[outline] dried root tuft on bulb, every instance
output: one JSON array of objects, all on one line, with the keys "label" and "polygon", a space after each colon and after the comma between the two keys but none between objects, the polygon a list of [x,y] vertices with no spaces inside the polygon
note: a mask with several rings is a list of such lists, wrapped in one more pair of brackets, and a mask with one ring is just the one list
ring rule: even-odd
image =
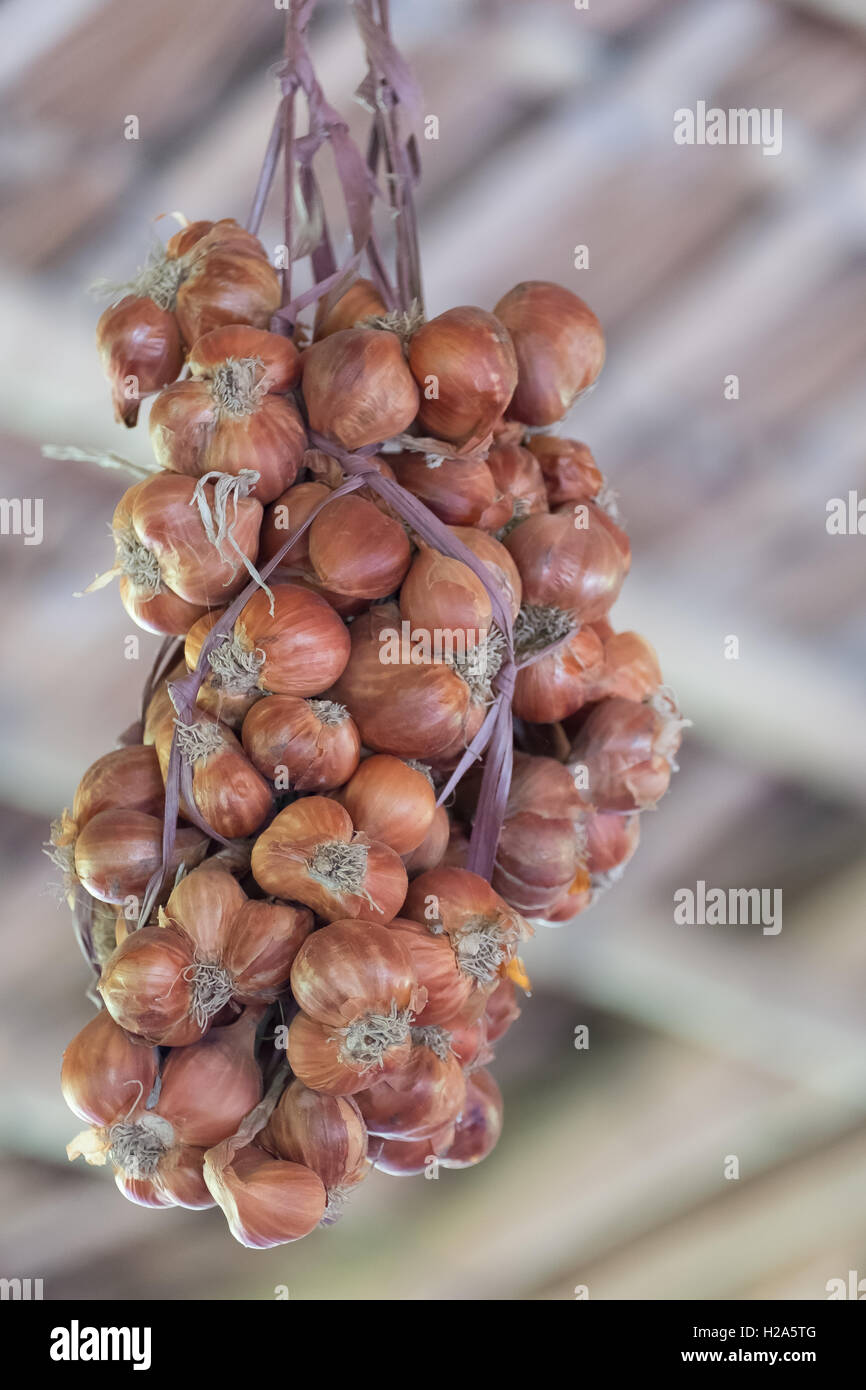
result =
[{"label": "dried root tuft on bulb", "polygon": [[348,717],[348,710],[345,706],[334,701],[323,699],[309,699],[307,703],[312,712],[321,723],[327,727],[339,727]]},{"label": "dried root tuft on bulb", "polygon": [[177,745],[185,762],[191,766],[198,765],[206,765],[209,758],[223,746],[223,737],[218,724],[202,721],[190,724],[175,719]]},{"label": "dried root tuft on bulb", "polygon": [[368,853],[367,846],[359,843],[351,844],[341,841],[328,841],[316,846],[308,862],[309,875],[332,892],[354,894],[361,892],[367,867]]},{"label": "dried root tuft on bulb", "polygon": [[262,359],[257,357],[245,358],[233,358],[229,357],[215,370],[210,382],[212,395],[219,413],[238,419],[251,414],[256,410],[267,392],[267,386]]},{"label": "dried root tuft on bulb", "polygon": [[118,1121],[108,1131],[109,1148],[108,1153],[109,1160],[129,1178],[135,1180],[148,1179],[153,1177],[163,1156],[171,1147],[174,1141],[174,1133],[171,1125],[163,1118],[155,1114],[144,1113],[137,1121]]},{"label": "dried root tuft on bulb", "polygon": [[495,980],[502,965],[510,959],[519,933],[515,925],[498,917],[478,917],[471,920],[451,937],[459,967],[463,973],[471,976],[480,983],[489,984]]},{"label": "dried root tuft on bulb", "polygon": [[442,1027],[436,1026],[424,1026],[411,1028],[411,1038],[414,1045],[428,1047],[441,1061],[446,1061],[452,1050],[452,1034]]},{"label": "dried root tuft on bulb", "polygon": [[398,336],[405,351],[411,338],[426,321],[423,309],[417,299],[412,301],[408,310],[394,310],[382,315],[373,315],[361,321],[358,326],[366,328],[374,328],[391,332]]},{"label": "dried root tuft on bulb", "polygon": [[114,534],[117,565],[121,573],[129,578],[136,587],[151,595],[156,595],[163,588],[158,559],[155,554],[144,546],[139,540],[134,530],[130,529]]},{"label": "dried root tuft on bulb", "polygon": [[469,687],[473,699],[480,704],[490,704],[494,698],[492,684],[502,665],[506,652],[506,641],[502,632],[495,625],[476,644],[464,653],[449,657],[447,662]]},{"label": "dried root tuft on bulb", "polygon": [[340,1051],[346,1061],[365,1068],[382,1067],[385,1053],[395,1046],[406,1042],[410,1037],[410,1022],[413,1015],[411,1010],[400,1011],[393,1000],[388,1014],[368,1014],[355,1019],[337,1034],[340,1044]]},{"label": "dried root tuft on bulb", "polygon": [[518,662],[524,661],[557,642],[564,640],[578,631],[579,627],[572,614],[550,605],[523,605],[519,611],[513,629],[514,634],[515,656]]},{"label": "dried root tuft on bulb", "polygon": [[260,649],[250,650],[243,648],[234,636],[228,636],[207,655],[213,676],[213,686],[232,695],[247,695],[257,690],[259,677],[266,656]]},{"label": "dried root tuft on bulb", "polygon": [[187,273],[187,269],[182,260],[168,258],[161,244],[157,243],[153,246],[143,267],[139,267],[134,276],[127,282],[113,282],[100,278],[91,285],[91,293],[110,299],[114,304],[127,295],[150,298],[161,310],[175,311],[177,293]]},{"label": "dried root tuft on bulb", "polygon": [[196,958],[192,965],[186,968],[182,973],[184,980],[192,984],[191,1013],[200,1029],[204,1030],[210,1021],[234,996],[234,982],[224,967],[215,962]]}]

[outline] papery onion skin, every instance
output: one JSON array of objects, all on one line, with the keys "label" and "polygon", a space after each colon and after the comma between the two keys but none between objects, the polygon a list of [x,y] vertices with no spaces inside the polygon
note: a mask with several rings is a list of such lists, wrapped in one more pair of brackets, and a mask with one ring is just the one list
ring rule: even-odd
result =
[{"label": "papery onion skin", "polygon": [[219,1150],[210,1150],[205,1161],[205,1180],[215,1200],[222,1208],[233,1236],[244,1246],[260,1249],[290,1242],[309,1234],[322,1219],[327,1201],[325,1189],[319,1177],[303,1165],[273,1158],[254,1144],[240,1150],[225,1166],[215,1166],[214,1156]]},{"label": "papery onion skin", "polygon": [[446,1153],[449,1145],[453,1140],[456,1126],[452,1123],[428,1138],[417,1140],[376,1139],[371,1146],[371,1161],[375,1168],[394,1176],[415,1176],[435,1169],[440,1155]]},{"label": "papery onion skin", "polygon": [[358,277],[347,290],[332,302],[330,294],[322,297],[317,304],[314,326],[314,340],[318,341],[334,333],[358,326],[364,319],[386,315],[387,307],[372,281],[363,277]]},{"label": "papery onion skin", "polygon": [[667,694],[640,703],[615,696],[602,700],[591,712],[572,745],[569,765],[586,768],[588,780],[587,799],[595,810],[622,811],[644,810],[655,806],[668,789],[684,723],[672,698]]},{"label": "papery onion skin", "polygon": [[410,879],[418,874],[434,868],[442,861],[448,846],[450,834],[450,826],[448,814],[443,805],[438,805],[435,810],[433,819],[424,840],[412,851],[403,855],[403,861]]},{"label": "papery onion skin", "polygon": [[316,1022],[300,1012],[290,1024],[287,1043],[287,1057],[293,1072],[306,1086],[324,1095],[349,1096],[369,1087],[384,1076],[401,1069],[411,1055],[412,1045],[408,1027],[404,1037],[390,1046],[375,1064],[364,1063],[351,1058],[342,1048],[342,1040],[332,1026]]},{"label": "papery onion skin", "polygon": [[302,389],[311,429],[351,451],[386,440],[407,430],[417,414],[419,394],[404,357],[399,338],[393,333],[371,328],[353,328],[336,332],[312,344],[304,353]]},{"label": "papery onion skin", "polygon": [[275,896],[301,902],[329,921],[352,918],[366,918],[387,923],[398,911],[407,887],[407,874],[398,854],[388,846],[355,833],[348,812],[334,800],[310,796],[285,807],[257,840],[252,853],[252,873],[261,887]]},{"label": "papery onion skin", "polygon": [[119,1119],[129,1116],[147,1101],[157,1077],[157,1056],[152,1048],[133,1042],[104,1009],[86,1024],[69,1044],[64,1052],[61,1073],[61,1088],[65,1102],[77,1117],[95,1126],[109,1126]]},{"label": "papery onion skin", "polygon": [[152,816],[161,816],[164,808],[165,794],[158,759],[153,748],[140,744],[133,744],[112,751],[97,759],[86,771],[80,781],[73,800],[72,818],[80,829],[95,815],[105,810],[116,809],[137,810]]},{"label": "papery onion skin", "polygon": [[97,345],[102,366],[111,388],[115,420],[131,428],[136,424],[142,399],[176,379],[183,365],[183,349],[177,322],[173,313],[161,307],[148,297],[129,294],[103,311],[97,325]]},{"label": "papery onion skin", "polygon": [[574,517],[561,513],[532,515],[515,527],[504,541],[521,574],[524,604],[554,608],[573,615],[580,623],[591,623],[605,616],[619,595],[627,569],[624,556],[598,510],[587,507],[585,516]]},{"label": "papery onion skin", "polygon": [[381,659],[389,642],[399,644],[402,631],[400,610],[393,604],[380,604],[353,622],[351,630],[351,653],[342,676],[335,682],[329,696],[345,705],[359,729],[363,743],[373,751],[429,762],[467,739],[471,697],[469,687],[453,669],[442,661],[416,665],[399,660],[395,665]]},{"label": "papery onion skin", "polygon": [[472,1072],[467,1078],[466,1102],[456,1124],[455,1137],[441,1161],[446,1168],[460,1168],[472,1166],[486,1158],[497,1143],[501,1133],[503,1120],[503,1101],[498,1085],[490,1073],[483,1069]]},{"label": "papery onion skin", "polygon": [[596,499],[604,486],[604,479],[588,446],[581,442],[554,435],[536,434],[527,439],[526,446],[538,460],[543,476],[550,509],[565,503],[584,503]]},{"label": "papery onion skin", "polygon": [[515,715],[532,723],[555,723],[574,713],[588,701],[596,697],[598,682],[603,679],[605,649],[599,637],[590,626],[585,625],[546,655],[518,670],[512,707]]},{"label": "papery onion skin", "polygon": [[386,515],[370,501],[353,493],[333,500],[317,515],[310,528],[308,548],[310,564],[319,582],[327,588],[350,597],[373,600],[386,597],[400,586],[410,566],[411,547],[403,526],[396,520]]},{"label": "papery onion skin", "polygon": [[308,1016],[333,1028],[343,1027],[362,1014],[387,1015],[394,1005],[399,1013],[423,1003],[411,954],[397,935],[376,923],[351,919],[331,923],[308,937],[297,956],[291,971],[291,985],[294,998]]},{"label": "papery onion skin", "polygon": [[461,561],[445,555],[424,545],[415,557],[403,583],[400,595],[400,611],[403,618],[410,623],[413,631],[426,630],[432,634],[446,629],[463,635],[467,649],[475,646],[488,632],[493,619],[492,605],[487,588],[471,569]]},{"label": "papery onion skin", "polygon": [[516,618],[522,599],[522,583],[517,567],[508,551],[500,541],[482,529],[475,527],[451,526],[450,530],[455,537],[468,547],[489,572],[491,579],[511,611],[512,619]]},{"label": "papery onion skin", "polygon": [[243,1018],[228,1028],[215,1028],[199,1042],[172,1050],[163,1065],[161,1090],[155,1108],[157,1113],[168,1121],[178,1139],[184,1143],[200,1147],[211,1147],[235,1133],[244,1118],[262,1098],[262,1076],[254,1057],[255,1023]]},{"label": "papery onion skin", "polygon": [[446,1025],[466,1004],[474,989],[473,978],[459,970],[457,958],[446,933],[433,934],[426,924],[398,916],[388,924],[388,930],[397,935],[406,947],[412,960],[418,981],[427,990],[427,1001],[416,1017],[416,1024],[421,1027]]},{"label": "papery onion skin", "polygon": [[455,458],[430,461],[424,454],[409,451],[389,456],[397,482],[429,507],[440,520],[451,526],[470,526],[478,524],[484,514],[497,501],[497,492],[493,477],[485,461],[475,458]]},{"label": "papery onion skin", "polygon": [[193,987],[188,973],[195,962],[192,947],[188,939],[173,929],[147,926],[131,934],[117,948],[104,967],[97,987],[110,1014],[120,1026],[151,1043],[169,1046],[182,1046],[198,1041],[208,1029],[208,1023],[200,1024],[192,1017]]},{"label": "papery onion skin", "polygon": [[243,746],[254,766],[271,781],[275,781],[283,768],[289,780],[286,789],[297,791],[328,791],[343,786],[357,769],[360,755],[360,736],[356,725],[343,708],[332,701],[308,701],[295,696],[274,695],[254,704],[245,718],[242,730]]},{"label": "papery onion skin", "polygon": [[[517,382],[517,361],[510,337],[503,325],[493,314],[473,306],[460,306],[448,310],[422,325],[411,337],[408,352],[409,366],[420,391],[418,418],[422,433],[465,447],[478,444],[487,436],[509,402]],[[435,381],[435,396],[428,399],[428,388]]]},{"label": "papery onion skin", "polygon": [[276,1157],[303,1164],[317,1173],[327,1190],[356,1183],[364,1176],[368,1145],[367,1129],[356,1103],[350,1097],[333,1097],[319,1094],[295,1078],[283,1093],[265,1128],[258,1136],[259,1144]]},{"label": "papery onion skin", "polygon": [[[143,812],[117,808],[100,812],[88,821],[75,842],[74,857],[76,875],[90,894],[104,902],[122,904],[130,897],[142,897],[152,876],[162,864],[162,820]],[[174,871],[182,863],[191,868],[203,858],[207,848],[207,837],[193,827],[180,827],[175,838]]]},{"label": "papery onion skin", "polygon": [[383,842],[401,856],[409,853],[420,845],[431,827],[436,807],[435,791],[428,775],[424,771],[390,755],[376,754],[364,760],[338,794],[340,802],[348,811],[354,826],[372,839]]},{"label": "papery onion skin", "polygon": [[605,354],[604,336],[598,318],[584,301],[565,288],[546,281],[526,281],[517,285],[499,301],[494,310],[511,335],[518,361],[518,383],[507,411],[507,417],[530,427],[544,427],[556,423],[567,413],[576,398],[596,380],[603,366]]},{"label": "papery onion skin", "polygon": [[416,1045],[409,1061],[403,1069],[355,1097],[370,1134],[385,1138],[421,1139],[435,1134],[456,1121],[466,1099],[467,1085],[459,1060],[450,1052],[443,1058],[427,1046]]}]

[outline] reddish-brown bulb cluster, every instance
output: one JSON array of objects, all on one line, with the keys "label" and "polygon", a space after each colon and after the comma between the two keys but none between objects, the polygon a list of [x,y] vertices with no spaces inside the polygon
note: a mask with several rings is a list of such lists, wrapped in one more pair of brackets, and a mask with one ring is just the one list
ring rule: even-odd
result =
[{"label": "reddish-brown bulb cluster", "polygon": [[[683,724],[649,645],[635,633],[615,633],[608,617],[630,567],[630,548],[588,447],[550,431],[601,372],[605,344],[597,317],[573,292],[543,281],[519,284],[490,311],[461,305],[431,319],[389,313],[374,283],[363,279],[321,301],[310,329],[290,339],[267,330],[277,302],[276,278],[257,240],[229,221],[186,226],[99,326],[100,348],[121,418],[133,425],[140,397],[157,390],[149,416],[156,470],[122,497],[112,522],[122,603],[136,624],[178,641],[173,666],[152,690],[137,741],[97,759],[53,833],[53,854],[65,871],[70,901],[86,907],[103,1011],[69,1045],[63,1063],[63,1095],[88,1127],[69,1151],[112,1166],[122,1193],[147,1206],[221,1207],[237,1240],[258,1248],[296,1239],[332,1217],[372,1167],[400,1176],[473,1165],[492,1151],[502,1127],[502,1099],[488,1068],[496,1044],[519,1014],[515,985],[527,982],[518,952],[537,924],[566,922],[616,879],[637,847],[640,815],[666,791]],[[514,693],[514,771],[490,883],[467,866],[482,785],[478,767],[441,794],[492,705],[503,660],[518,664]],[[457,559],[422,537],[400,507],[422,505],[464,548]],[[164,837],[166,790],[180,765],[178,829]],[[195,705],[173,700],[173,682],[200,667]],[[341,490],[358,449],[367,451],[363,486]]]}]

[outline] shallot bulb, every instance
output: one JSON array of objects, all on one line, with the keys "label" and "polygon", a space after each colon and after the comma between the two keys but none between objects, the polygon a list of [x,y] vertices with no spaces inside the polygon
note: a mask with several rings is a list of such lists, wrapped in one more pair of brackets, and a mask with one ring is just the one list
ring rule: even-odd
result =
[{"label": "shallot bulb", "polygon": [[415,1176],[435,1169],[441,1155],[446,1153],[455,1133],[455,1125],[451,1123],[431,1137],[418,1140],[377,1140],[374,1146],[373,1167],[393,1176]]},{"label": "shallot bulb", "polygon": [[398,589],[410,566],[411,548],[404,528],[398,521],[382,512],[372,501],[353,493],[331,501],[316,517],[309,530],[308,554],[313,576],[326,589],[349,597],[370,600],[385,597]]},{"label": "shallot bulb", "polygon": [[[512,707],[515,715],[532,723],[555,723],[574,713],[588,701],[595,698],[599,681],[603,678],[605,649],[600,639],[591,626],[584,626],[575,631],[551,651],[518,670]],[[549,626],[551,617],[557,610],[526,607],[518,617],[514,630],[517,661],[539,650],[558,630]]]},{"label": "shallot bulb", "polygon": [[477,980],[473,974],[465,970],[449,936],[443,932],[435,933],[424,923],[397,916],[389,925],[389,930],[397,936],[409,952],[414,965],[419,984],[426,990],[427,999],[416,1020],[419,1026],[439,1026],[449,1023],[476,993]]},{"label": "shallot bulb", "polygon": [[532,933],[527,924],[483,878],[465,869],[440,867],[419,876],[410,885],[402,911],[403,915],[426,926],[435,933],[444,932],[448,937],[457,958],[458,967],[475,981],[478,989],[486,996],[498,981],[500,972],[514,958],[520,940]]},{"label": "shallot bulb", "polygon": [[553,759],[517,754],[510,797],[496,855],[493,886],[509,904],[530,917],[541,917],[567,893],[579,875],[582,883],[585,875],[585,834],[582,824],[585,809],[568,769]]},{"label": "shallot bulb", "polygon": [[467,1085],[460,1063],[451,1050],[449,1034],[442,1028],[418,1027],[412,1030],[413,1047],[411,1056],[402,1069],[378,1081],[370,1089],[357,1092],[356,1100],[370,1134],[389,1139],[416,1139],[429,1138],[456,1121],[466,1101]]},{"label": "shallot bulb", "polygon": [[245,717],[242,729],[243,746],[252,764],[280,790],[327,792],[344,785],[359,766],[360,738],[356,725],[342,705],[327,699],[306,700],[290,695],[273,695],[254,704]]},{"label": "shallot bulb", "polygon": [[394,333],[374,328],[351,328],[336,332],[314,343],[304,353],[302,391],[312,429],[350,451],[391,438],[407,430],[417,414],[419,399],[418,390],[406,362],[399,337]]},{"label": "shallot bulb", "polygon": [[318,301],[314,324],[314,340],[317,341],[337,332],[358,326],[366,319],[384,317],[387,313],[387,307],[372,281],[359,276],[347,289],[336,297],[332,294],[325,295]]},{"label": "shallot bulb", "polygon": [[402,856],[405,867],[410,878],[435,867],[441,862],[448,846],[450,831],[448,814],[443,805],[437,805],[429,828],[424,838],[416,848]]},{"label": "shallot bulb", "polygon": [[202,1038],[225,1006],[234,1001],[250,1004],[272,1001],[286,985],[292,964],[314,921],[309,911],[290,905],[249,900],[232,875],[221,868],[205,865],[178,882],[160,916],[160,925],[144,927],[123,940],[104,966],[98,989],[111,1016],[131,1033],[160,1045],[185,1046]]},{"label": "shallot bulb", "polygon": [[222,1144],[207,1152],[204,1170],[205,1180],[214,1200],[222,1209],[232,1234],[239,1243],[251,1248],[261,1249],[291,1242],[308,1234],[319,1224],[325,1212],[327,1196],[322,1180],[310,1169],[301,1164],[275,1159],[254,1143],[234,1152]]},{"label": "shallot bulb", "polygon": [[408,879],[399,855],[387,844],[356,832],[350,814],[335,801],[319,796],[307,796],[284,808],[255,842],[252,854],[252,872],[258,884],[269,894],[303,903],[329,921],[346,918],[361,918],[386,923],[400,910]]},{"label": "shallot bulb", "polygon": [[415,1016],[426,1002],[426,991],[419,985],[411,954],[397,935],[373,921],[349,920],[333,922],[309,936],[293,965],[291,983],[293,996],[303,1011],[290,1025],[287,1054],[294,1073],[310,1088],[330,1094],[349,1095],[370,1085],[381,1075],[405,1064],[411,1050],[410,1028]]},{"label": "shallot bulb", "polygon": [[597,499],[604,487],[604,479],[588,446],[581,442],[554,435],[536,434],[529,437],[525,444],[539,462],[550,509],[566,503],[584,503]]},{"label": "shallot bulb", "polygon": [[498,495],[496,503],[483,514],[478,523],[484,529],[496,531],[512,527],[529,515],[549,510],[544,478],[537,459],[529,450],[517,444],[496,443],[489,451],[487,465],[493,477]]},{"label": "shallot bulb", "polygon": [[640,701],[652,695],[662,685],[662,675],[655,649],[642,637],[631,630],[612,634],[604,641],[604,668],[599,684],[598,696],[619,696],[635,701]]},{"label": "shallot bulb", "polygon": [[426,629],[430,633],[446,630],[462,634],[466,647],[472,647],[485,638],[492,623],[492,603],[487,588],[471,569],[461,561],[442,554],[422,544],[407,574],[400,595],[400,612],[414,630]]},{"label": "shallot bulb", "polygon": [[131,487],[117,505],[112,524],[121,599],[127,612],[144,630],[169,635],[182,635],[207,608],[226,603],[244,587],[249,577],[243,560],[255,561],[262,515],[261,503],[251,497],[241,496],[228,506],[223,540],[210,539],[204,519],[212,520],[220,507],[214,483],[197,484],[193,479],[174,474],[159,473]]},{"label": "shallot bulb", "polygon": [[587,800],[596,811],[629,811],[649,809],[655,805],[668,789],[671,774],[677,767],[675,759],[687,721],[683,720],[670,692],[663,689],[641,703],[618,696],[605,699],[592,710],[572,745],[569,766],[585,769],[588,785]]},{"label": "shallot bulb", "polygon": [[563,287],[545,281],[528,281],[517,285],[495,305],[494,313],[505,325],[513,341],[518,365],[518,383],[507,412],[509,418],[531,427],[549,426],[563,418],[579,395],[595,382],[603,366],[605,354],[604,336],[598,319],[584,301]]},{"label": "shallot bulb", "polygon": [[[201,1042],[171,1052],[162,1067],[158,1096],[150,1097],[156,1077],[155,1061],[151,1086],[146,1090],[137,1080],[132,1086],[133,1100],[111,1114],[113,1104],[91,1105],[93,1128],[80,1134],[66,1149],[71,1159],[82,1155],[91,1163],[111,1162],[119,1190],[132,1201],[149,1206],[178,1205],[198,1209],[214,1205],[203,1179],[204,1149],[229,1137],[261,1097],[261,1074],[254,1059],[255,1017],[242,1019],[231,1027],[217,1029]],[[110,1096],[117,1081],[116,1070],[123,1031],[104,1014],[109,1023],[102,1027],[111,1060],[95,1055],[89,1059],[93,1074],[87,1085],[89,1093]],[[75,1091],[76,1075],[84,1059],[78,1037],[65,1056],[66,1089]],[[126,1046],[155,1060],[155,1050],[126,1042]]]},{"label": "shallot bulb", "polygon": [[165,469],[199,478],[212,472],[245,477],[252,495],[264,503],[274,500],[294,481],[305,447],[305,431],[300,414],[286,394],[297,381],[300,370],[300,356],[289,338],[241,325],[217,329],[198,340],[189,358],[190,378],[166,387],[155,400],[150,417],[150,436],[157,462]]},{"label": "shallot bulb", "polygon": [[572,623],[591,623],[605,616],[618,596],[627,571],[625,556],[602,518],[601,509],[582,505],[572,514],[541,514],[530,516],[511,531],[505,543],[520,572],[523,586],[523,604],[533,609],[540,608],[547,614],[547,625],[553,631],[561,614],[571,617]]},{"label": "shallot bulb", "polygon": [[141,399],[175,380],[183,366],[184,350],[209,329],[228,323],[247,323],[264,328],[280,303],[280,284],[260,242],[230,218],[214,224],[203,221],[191,223],[170,239],[126,288],[131,291],[107,308],[97,324],[97,345],[103,369],[111,387],[116,419],[130,427],[136,424]]},{"label": "shallot bulb", "polygon": [[[198,704],[221,718],[241,718],[262,695],[272,693],[304,697],[317,696],[328,689],[345,669],[350,650],[350,636],[343,622],[324,598],[297,584],[281,583],[273,587],[273,613],[266,593],[260,589],[243,608],[232,629],[208,655],[209,672],[199,693]],[[185,656],[190,669],[195,668],[206,634],[222,614],[214,613],[194,625],[187,637]]]},{"label": "shallot bulb", "polygon": [[[480,523],[481,519],[497,501],[498,495],[492,474],[486,462],[477,458],[442,458],[409,451],[390,456],[397,482],[419,499],[442,521],[451,526],[472,526]],[[499,525],[507,520],[509,508],[505,506]]]},{"label": "shallot bulb", "polygon": [[[289,488],[271,503],[265,510],[262,524],[259,557],[260,563],[264,564],[271,559],[295,531],[305,523],[318,506],[330,496],[331,488],[323,482],[305,481]],[[309,527],[288,550],[275,571],[275,578],[307,567],[309,552]]]},{"label": "shallot bulb", "polygon": [[495,1146],[501,1134],[503,1119],[503,1099],[497,1083],[488,1071],[481,1069],[472,1072],[467,1078],[465,1103],[456,1123],[454,1139],[441,1159],[443,1166],[450,1168],[462,1168],[474,1165],[486,1158]]},{"label": "shallot bulb", "polygon": [[429,769],[419,763],[409,763],[389,755],[378,754],[363,760],[337,796],[348,812],[355,827],[364,834],[389,846],[401,856],[409,853],[420,845],[431,827],[436,808],[436,797]]},{"label": "shallot bulb", "polygon": [[510,401],[517,382],[517,360],[509,334],[495,316],[479,308],[462,306],[447,311],[419,327],[411,337],[408,350],[409,366],[421,393],[418,421],[423,433],[468,448],[478,445],[486,438]]},{"label": "shallot bulb", "polygon": [[603,890],[620,877],[625,867],[637,849],[640,836],[640,814],[624,815],[618,812],[592,812],[587,815],[583,823],[586,837],[586,864],[595,893]]},{"label": "shallot bulb", "polygon": [[359,729],[363,743],[372,750],[441,767],[464,749],[479,729],[492,696],[492,683],[502,662],[503,641],[495,628],[485,640],[468,649],[460,631],[442,633],[442,651],[425,629],[404,641],[403,618],[396,604],[378,604],[351,624],[351,655],[343,673],[330,692],[332,697],[345,705]]},{"label": "shallot bulb", "polygon": [[355,1185],[366,1175],[368,1142],[366,1127],[356,1102],[348,1097],[328,1096],[312,1090],[295,1078],[282,1094],[264,1129],[258,1136],[258,1143],[275,1157],[305,1165],[319,1176],[328,1193],[329,1206],[336,1206],[343,1192]]},{"label": "shallot bulb", "polygon": [[512,620],[516,619],[521,604],[522,584],[517,567],[504,545],[486,531],[476,527],[453,526],[449,528],[454,536],[465,545],[485,567],[504,601],[511,610]]},{"label": "shallot bulb", "polygon": [[[153,737],[163,774],[167,777],[172,744],[176,743],[182,760],[189,767],[193,802],[199,814],[210,828],[225,839],[243,838],[254,834],[264,823],[273,808],[273,794],[270,785],[250,761],[230,728],[212,715],[202,711],[190,722],[174,719],[169,711],[153,728]],[[189,816],[190,808],[182,802],[182,812]]]},{"label": "shallot bulb", "polygon": [[[107,903],[127,904],[128,900],[141,899],[151,878],[162,865],[163,818],[142,811],[117,808],[101,811],[90,818],[74,839],[72,875],[93,897]],[[208,838],[197,828],[181,826],[176,833],[170,873],[174,874],[182,864],[189,869],[201,862],[207,852]]]}]

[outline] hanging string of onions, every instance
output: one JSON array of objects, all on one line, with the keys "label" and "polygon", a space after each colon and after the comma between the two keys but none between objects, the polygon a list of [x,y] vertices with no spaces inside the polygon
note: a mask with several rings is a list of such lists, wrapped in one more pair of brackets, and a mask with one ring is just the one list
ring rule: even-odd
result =
[{"label": "hanging string of onions", "polygon": [[[588,447],[550,431],[600,375],[605,353],[600,321],[572,291],[540,280],[516,285],[491,311],[464,305],[425,318],[416,225],[418,89],[391,39],[387,0],[361,0],[354,7],[368,67],[358,95],[372,115],[365,157],[317,82],[306,38],[317,0],[291,0],[279,77],[281,96],[247,228],[231,220],[185,224],[99,319],[98,344],[118,418],[131,428],[147,395],[155,469],[128,489],[114,515],[115,565],[91,589],[118,577],[122,603],[137,625],[165,637],[144,694],[141,719],[83,777],[70,808],[52,828],[51,856],[60,865],[101,1010],[65,1051],[62,1085],[69,1106],[88,1126],[68,1152],[112,1167],[121,1192],[146,1206],[221,1207],[234,1237],[253,1248],[294,1240],[334,1217],[371,1168],[402,1176],[475,1164],[493,1150],[502,1127],[502,1097],[487,1068],[529,982],[518,952],[537,924],[570,921],[615,880],[637,847],[640,817],[666,791],[684,724],[646,641],[612,629],[608,617],[630,567],[630,548]],[[353,249],[337,262],[317,173],[323,146],[335,159]],[[284,248],[278,275],[257,235],[280,161],[284,177]],[[392,279],[376,228],[384,204],[396,239]],[[310,258],[313,286],[294,294],[293,262]]]}]

